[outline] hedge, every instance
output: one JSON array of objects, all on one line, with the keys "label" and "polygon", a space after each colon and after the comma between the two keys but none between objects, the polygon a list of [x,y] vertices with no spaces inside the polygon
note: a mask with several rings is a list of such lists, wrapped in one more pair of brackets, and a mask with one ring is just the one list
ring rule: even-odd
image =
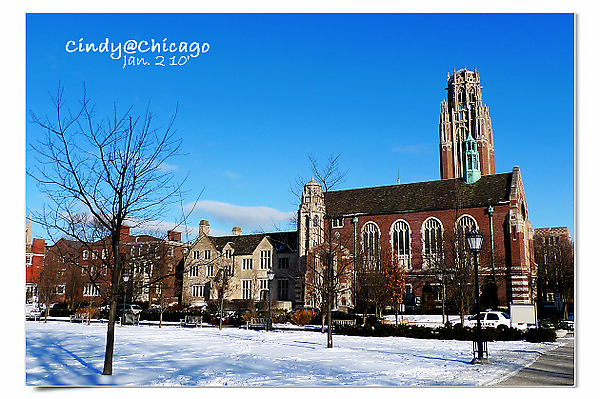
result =
[{"label": "hedge", "polygon": [[[435,328],[412,325],[407,325],[367,324],[363,326],[336,326],[334,330],[336,334],[354,336],[367,336],[384,337],[389,336],[426,339],[457,340],[466,341],[475,339],[476,329],[459,325],[441,327]],[[510,341],[525,340],[529,342],[554,342],[557,336],[553,330],[539,328],[537,329],[530,329],[525,331],[514,328],[508,328],[501,330],[494,328],[482,328],[482,338],[486,341]]]}]

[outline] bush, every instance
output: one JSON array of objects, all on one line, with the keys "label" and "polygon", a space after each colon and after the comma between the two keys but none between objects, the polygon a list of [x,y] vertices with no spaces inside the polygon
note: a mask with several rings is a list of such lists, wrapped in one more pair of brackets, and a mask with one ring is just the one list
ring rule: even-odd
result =
[{"label": "bush", "polygon": [[543,328],[537,328],[535,329],[530,329],[525,332],[525,339],[529,342],[537,343],[538,342],[556,342],[556,334],[554,330],[547,329]]},{"label": "bush", "polygon": [[296,325],[301,326],[303,326],[307,324],[311,321],[312,317],[313,316],[312,311],[303,309],[302,309],[295,311],[291,316],[291,322]]},{"label": "bush", "polygon": [[[435,339],[469,341],[475,339],[476,329],[460,325],[448,326],[436,328],[425,327],[414,325],[398,325],[379,324],[371,325],[367,324],[363,326],[358,325],[350,326],[339,326],[335,328],[335,333],[340,335],[363,336],[373,336],[380,337],[391,336],[424,339]],[[529,342],[553,342],[557,339],[554,331],[546,329],[532,329],[525,331],[514,328],[499,329],[493,328],[484,328],[482,331],[482,338],[486,341],[516,341],[525,339]]]},{"label": "bush", "polygon": [[58,308],[60,309],[50,309],[49,312],[49,316],[54,317],[68,317],[74,313],[68,309],[62,308]]},{"label": "bush", "polygon": [[242,320],[245,322],[251,322],[251,320],[258,317],[258,313],[255,311],[246,311],[242,316]]}]

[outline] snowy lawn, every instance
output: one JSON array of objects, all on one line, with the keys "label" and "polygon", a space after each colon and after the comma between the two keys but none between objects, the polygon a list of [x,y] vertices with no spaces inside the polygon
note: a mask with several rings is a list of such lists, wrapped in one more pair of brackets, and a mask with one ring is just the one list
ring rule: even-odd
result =
[{"label": "snowy lawn", "polygon": [[326,338],[321,332],[299,331],[258,331],[230,328],[220,331],[216,328],[192,328],[144,326],[116,327],[116,335],[113,376],[102,376],[107,324],[78,324],[55,322],[26,322],[26,384],[30,386],[88,386],[103,385],[136,386],[477,386],[493,384],[531,363],[542,353],[560,344],[555,343],[489,342],[490,363],[482,365],[470,365],[472,342],[425,340],[391,337],[377,338],[334,335],[334,349],[325,348]]}]

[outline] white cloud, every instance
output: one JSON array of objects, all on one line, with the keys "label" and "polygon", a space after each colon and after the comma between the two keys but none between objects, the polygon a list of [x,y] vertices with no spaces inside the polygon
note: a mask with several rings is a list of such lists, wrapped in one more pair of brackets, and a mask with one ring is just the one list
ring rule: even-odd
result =
[{"label": "white cloud", "polygon": [[194,208],[194,213],[199,213],[208,214],[207,218],[209,221],[214,220],[220,224],[233,227],[236,226],[242,227],[244,231],[250,231],[259,229],[270,230],[275,226],[290,219],[294,214],[294,212],[283,212],[276,209],[262,206],[256,207],[234,205],[227,203],[205,200],[194,203],[186,205],[186,210],[188,211]]},{"label": "white cloud", "polygon": [[159,167],[160,170],[164,172],[172,171],[177,170],[179,169],[177,165],[173,165],[163,162]]}]

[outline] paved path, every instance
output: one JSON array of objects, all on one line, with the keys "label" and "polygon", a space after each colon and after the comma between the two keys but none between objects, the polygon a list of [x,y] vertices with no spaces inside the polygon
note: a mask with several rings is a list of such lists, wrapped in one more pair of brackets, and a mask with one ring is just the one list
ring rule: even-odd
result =
[{"label": "paved path", "polygon": [[558,340],[566,343],[540,356],[536,361],[505,380],[495,385],[498,386],[574,386],[574,337],[559,338]]}]

